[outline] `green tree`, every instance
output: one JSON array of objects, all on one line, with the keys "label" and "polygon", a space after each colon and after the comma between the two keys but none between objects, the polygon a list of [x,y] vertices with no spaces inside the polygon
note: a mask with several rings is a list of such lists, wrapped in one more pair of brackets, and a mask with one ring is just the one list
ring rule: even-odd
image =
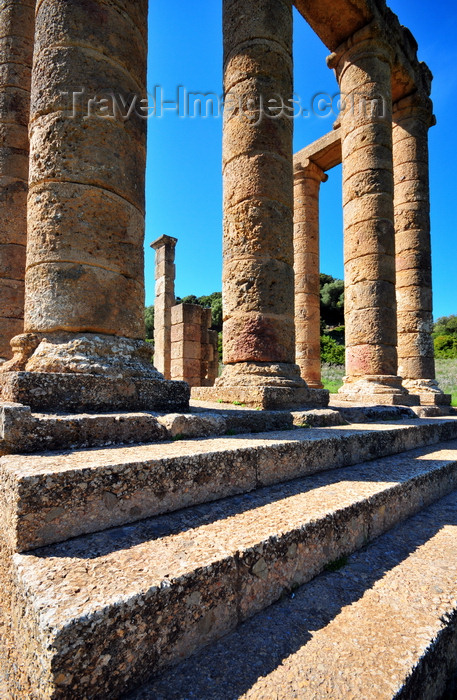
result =
[{"label": "green tree", "polygon": [[450,315],[450,316],[438,318],[434,324],[433,331],[433,336],[436,338],[440,336],[457,336],[457,315]]},{"label": "green tree", "polygon": [[453,359],[457,358],[457,334],[455,335],[440,335],[434,338],[435,357],[442,359]]},{"label": "green tree", "polygon": [[337,343],[333,338],[325,334],[321,336],[321,361],[325,363],[340,365],[344,365],[345,361],[345,350],[344,346]]},{"label": "green tree", "polygon": [[144,314],[146,333],[146,340],[153,340],[154,334],[154,305],[149,306],[145,307]]},{"label": "green tree", "polygon": [[219,332],[222,331],[222,292],[214,292],[213,294],[197,297],[194,295],[189,295],[185,297],[176,299],[176,303],[185,303],[196,304],[206,308],[211,308],[212,316],[212,324],[211,328]]},{"label": "green tree", "polygon": [[321,317],[324,327],[333,326],[342,326],[344,323],[344,284],[343,280],[333,278],[330,275],[320,274],[320,295],[321,299],[320,304]]}]

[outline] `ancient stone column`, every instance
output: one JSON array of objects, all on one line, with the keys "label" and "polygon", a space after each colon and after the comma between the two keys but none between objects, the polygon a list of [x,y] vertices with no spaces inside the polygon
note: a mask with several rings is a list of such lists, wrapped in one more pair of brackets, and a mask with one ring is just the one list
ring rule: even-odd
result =
[{"label": "ancient stone column", "polygon": [[154,364],[167,380],[171,378],[170,369],[171,347],[171,309],[175,302],[175,247],[178,239],[164,235],[152,242],[151,247],[156,251],[155,264],[155,290],[154,313]]},{"label": "ancient stone column", "polygon": [[404,403],[406,393],[397,374],[397,338],[395,284],[395,242],[393,200],[391,65],[391,50],[375,26],[370,25],[355,33],[328,61],[335,70],[344,102],[341,115],[343,181],[346,354],[346,376],[340,394],[343,399],[395,403]]},{"label": "ancient stone column", "polygon": [[320,331],[320,288],[319,265],[319,192],[321,183],[326,181],[328,177],[321,168],[310,160],[304,167],[294,173],[294,248],[296,363],[299,365],[302,377],[310,388],[322,388],[321,375]]},{"label": "ancient stone column", "polygon": [[[147,397],[145,380],[164,380],[151,363],[151,348],[144,340],[144,233],[146,117],[147,0],[84,0],[38,0],[36,7],[36,26],[32,83],[30,139],[30,163],[25,302],[25,335],[12,340],[15,357],[3,366],[3,371],[26,370],[25,375],[13,379],[3,379],[2,396],[6,399],[35,400],[26,393],[39,382],[43,402],[45,373],[53,373],[47,392],[54,391],[50,400],[58,401],[57,381],[62,389],[61,395],[73,407],[97,406],[97,392],[106,394],[100,405],[110,407],[109,386],[113,392],[113,406],[149,406],[155,390]],[[93,395],[84,402],[77,376],[103,376],[103,382],[84,380],[84,390],[94,386]],[[127,377],[133,381],[128,388],[122,382]],[[19,392],[17,382],[29,388]]]},{"label": "ancient stone column", "polygon": [[428,130],[434,123],[431,100],[416,93],[395,104],[393,112],[393,153],[395,193],[396,261],[396,276],[398,335],[398,373],[403,377],[403,383],[411,393],[420,395],[422,403],[449,403],[450,397],[441,393],[435,378],[434,348],[431,333],[433,329],[430,222],[428,147]]},{"label": "ancient stone column", "polygon": [[31,72],[33,50],[35,2],[31,0],[1,0],[0,6],[0,219],[0,363],[12,355],[10,344],[11,338],[23,331],[25,255],[27,220],[27,192],[29,147],[28,132]]},{"label": "ancient stone column", "polygon": [[223,270],[223,361],[226,369],[216,383],[218,387],[233,388],[233,399],[238,398],[235,387],[264,386],[307,389],[295,361],[293,242],[292,120],[281,106],[292,96],[292,0],[224,0],[224,88],[226,96],[223,142],[224,214]]}]

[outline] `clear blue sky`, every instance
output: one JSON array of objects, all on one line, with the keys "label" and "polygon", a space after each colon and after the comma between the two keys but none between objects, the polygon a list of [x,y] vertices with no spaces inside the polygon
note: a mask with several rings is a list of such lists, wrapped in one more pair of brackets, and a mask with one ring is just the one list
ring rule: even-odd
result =
[{"label": "clear blue sky", "polygon": [[[154,253],[148,246],[158,236],[165,234],[178,237],[176,293],[180,297],[193,293],[198,296],[221,290],[221,218],[221,140],[222,120],[218,118],[182,118],[171,110],[149,120],[147,186],[146,251],[146,304],[154,304]],[[427,62],[434,75],[433,96],[438,124],[430,132],[430,153],[434,302],[434,317],[457,313],[457,234],[456,219],[457,189],[456,185],[457,133],[455,125],[455,101],[457,97],[457,5],[454,0],[435,0],[434,4],[408,0],[391,0],[390,7],[411,30],[419,43],[419,58]],[[150,5],[149,92],[161,85],[165,100],[176,101],[177,86],[184,86],[189,92],[222,93],[222,69],[221,0],[180,0],[179,7],[168,0],[153,0]],[[336,81],[324,62],[328,51],[302,18],[294,11],[295,90],[304,104],[310,104],[315,93],[336,93]],[[337,277],[343,277],[341,191],[341,168],[330,171],[329,181],[321,187],[321,271]],[[333,118],[310,117],[295,120],[294,149],[298,150],[330,130]]]}]

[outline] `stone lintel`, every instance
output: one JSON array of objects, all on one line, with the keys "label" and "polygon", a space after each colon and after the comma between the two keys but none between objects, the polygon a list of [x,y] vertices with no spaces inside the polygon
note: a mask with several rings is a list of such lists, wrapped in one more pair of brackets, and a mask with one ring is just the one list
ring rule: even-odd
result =
[{"label": "stone lintel", "polygon": [[204,401],[214,401],[233,404],[234,403],[269,410],[277,410],[285,408],[313,406],[327,407],[329,400],[329,391],[322,389],[299,388],[264,386],[220,386],[216,387],[192,387],[192,398]]},{"label": "stone lintel", "polygon": [[178,239],[167,235],[162,235],[150,244],[152,249],[157,250],[163,247],[170,247],[174,249],[177,243]]},{"label": "stone lintel", "polygon": [[31,372],[8,372],[0,375],[0,401],[18,403],[37,411],[57,410],[62,412],[75,411],[152,410],[162,411],[183,410],[187,409],[189,404],[190,390],[185,382],[139,377],[120,378],[102,375]]},{"label": "stone lintel", "polygon": [[342,160],[341,139],[341,133],[339,127],[294,154],[293,161],[293,169],[295,174],[306,168],[310,161],[320,167],[323,171],[327,171],[341,164]]}]

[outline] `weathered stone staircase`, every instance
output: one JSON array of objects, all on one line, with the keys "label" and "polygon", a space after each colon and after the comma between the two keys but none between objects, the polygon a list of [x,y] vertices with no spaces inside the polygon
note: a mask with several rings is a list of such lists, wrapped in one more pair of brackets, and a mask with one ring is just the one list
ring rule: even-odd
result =
[{"label": "weathered stone staircase", "polygon": [[457,513],[457,419],[441,417],[224,436],[32,454],[10,454],[0,458],[0,488],[2,543],[4,676],[11,698],[119,698],[146,682],[135,698],[347,698],[439,698],[456,666]]}]

